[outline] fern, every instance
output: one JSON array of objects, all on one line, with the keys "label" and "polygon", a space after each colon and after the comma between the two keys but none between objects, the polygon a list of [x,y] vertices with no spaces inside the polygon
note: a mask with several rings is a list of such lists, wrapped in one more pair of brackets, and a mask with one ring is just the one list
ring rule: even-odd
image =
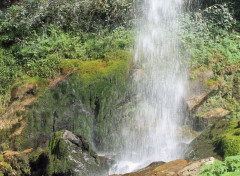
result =
[{"label": "fern", "polygon": [[224,161],[215,161],[214,164],[206,164],[201,167],[202,173],[198,176],[239,176],[240,174],[240,154],[239,154],[235,156],[226,157]]}]

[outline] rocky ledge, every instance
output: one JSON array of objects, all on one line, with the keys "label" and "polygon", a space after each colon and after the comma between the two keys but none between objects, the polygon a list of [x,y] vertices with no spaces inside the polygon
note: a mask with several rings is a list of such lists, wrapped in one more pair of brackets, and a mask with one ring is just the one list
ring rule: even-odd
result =
[{"label": "rocky ledge", "polygon": [[31,149],[20,152],[9,151],[5,152],[0,155],[0,176],[6,175],[13,176],[23,175],[28,176],[40,176],[44,175],[48,176],[52,175],[71,176],[92,176],[107,175],[109,161],[105,159],[100,159],[94,151],[90,147],[89,143],[81,136],[75,136],[72,132],[65,130],[54,133],[45,148]]},{"label": "rocky ledge", "polygon": [[183,159],[180,159],[166,163],[162,162],[153,163],[148,166],[145,168],[138,171],[132,173],[128,173],[123,175],[110,175],[113,176],[195,176],[201,173],[200,167],[205,164],[209,164],[213,163],[216,159],[212,157],[204,159],[203,159],[199,161],[191,162],[189,162]]}]

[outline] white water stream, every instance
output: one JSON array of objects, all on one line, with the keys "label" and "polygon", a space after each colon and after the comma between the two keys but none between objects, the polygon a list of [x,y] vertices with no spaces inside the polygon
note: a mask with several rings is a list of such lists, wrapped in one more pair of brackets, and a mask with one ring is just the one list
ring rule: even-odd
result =
[{"label": "white water stream", "polygon": [[144,16],[139,20],[138,29],[138,34],[136,37],[136,46],[135,63],[140,69],[144,76],[144,81],[137,82],[136,93],[142,97],[138,106],[138,110],[134,118],[129,121],[122,130],[122,134],[124,141],[123,149],[119,149],[120,155],[117,159],[117,163],[110,169],[110,174],[121,174],[134,171],[155,161],[169,161],[182,157],[181,146],[182,139],[179,127],[183,121],[182,104],[182,99],[184,92],[184,88],[187,83],[187,70],[184,64],[184,58],[180,57],[179,46],[179,42],[177,34],[179,30],[179,23],[178,18],[181,12],[183,0],[143,0],[142,5]]}]

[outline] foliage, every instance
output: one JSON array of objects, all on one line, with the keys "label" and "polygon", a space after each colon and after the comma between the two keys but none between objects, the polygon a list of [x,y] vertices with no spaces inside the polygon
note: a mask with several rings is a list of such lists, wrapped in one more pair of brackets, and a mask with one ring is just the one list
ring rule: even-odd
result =
[{"label": "foliage", "polygon": [[0,71],[1,69],[0,76],[0,94],[5,94],[8,88],[12,85],[14,81],[20,74],[21,67],[18,66],[15,59],[14,58],[11,54],[7,52],[2,49],[0,49]]},{"label": "foliage", "polygon": [[46,32],[47,27],[50,25],[54,25],[59,27],[65,31],[72,31],[95,32],[100,33],[104,29],[113,29],[117,26],[129,26],[131,17],[131,12],[133,4],[133,0],[119,0],[115,1],[99,0],[94,0],[90,1],[86,0],[81,0],[77,1],[73,0],[38,0],[34,1],[30,0],[23,0],[16,4],[11,6],[1,13],[0,24],[0,42],[5,46],[21,41],[27,36],[31,35],[33,31],[37,31],[37,32],[42,34]]},{"label": "foliage", "polygon": [[239,118],[239,113],[240,109],[238,93],[239,92],[238,83],[240,61],[239,57],[240,53],[239,33],[234,32],[235,27],[235,21],[229,12],[227,6],[218,4],[199,11],[193,14],[185,14],[182,18],[182,29],[180,36],[184,45],[183,49],[188,51],[191,59],[191,69],[190,76],[193,80],[201,71],[208,70],[212,70],[214,74],[213,78],[206,81],[206,87],[213,85],[218,85],[220,88],[219,92],[208,99],[202,106],[204,110],[201,114],[209,110],[217,107],[221,107],[229,110],[231,113],[227,118],[234,119]]},{"label": "foliage", "polygon": [[[210,27],[207,27],[212,30],[214,30],[212,29],[218,30],[219,27],[228,30],[232,30],[235,24],[236,24],[236,20],[234,19],[232,15],[229,11],[228,7],[226,4],[220,5],[222,4],[218,4],[211,6],[203,10],[202,12],[204,20]],[[218,32],[216,31],[211,31],[214,32]]]},{"label": "foliage", "polygon": [[[100,34],[96,33],[70,32],[64,32],[60,27],[49,25],[46,32],[42,36],[35,32],[31,36],[27,37],[19,43],[14,44],[9,49],[5,48],[1,49],[0,62],[0,67],[3,71],[0,75],[0,82],[1,80],[0,90],[2,94],[1,101],[5,101],[6,97],[11,86],[15,82],[18,77],[26,75],[31,78],[36,77],[48,79],[53,78],[61,74],[65,74],[69,73],[69,66],[66,60],[69,60],[69,64],[73,62],[81,63],[77,61],[87,61],[100,59],[105,60],[112,59],[107,56],[107,53],[117,53],[120,51],[131,47],[133,43],[133,35],[131,30],[121,27],[117,28],[110,32],[104,31]],[[65,66],[61,63],[67,64]],[[63,65],[60,68],[59,65]]]},{"label": "foliage", "polygon": [[236,176],[240,174],[240,155],[235,155],[237,156],[232,156],[226,157],[224,161],[215,161],[214,164],[205,164],[205,165],[201,167],[202,173],[198,176]]},{"label": "foliage", "polygon": [[186,6],[190,8],[192,10],[197,11],[199,9],[204,9],[214,5],[219,4],[217,5],[225,4],[229,7],[230,11],[234,16],[236,18],[239,20],[240,18],[240,1],[238,0],[195,0],[191,1],[187,0],[189,1],[185,1]]},{"label": "foliage", "polygon": [[31,76],[38,76],[47,78],[52,77],[56,74],[57,66],[62,59],[78,59],[83,61],[90,60],[100,59],[104,59],[107,52],[108,53],[115,52],[119,50],[123,50],[131,46],[133,40],[131,32],[122,28],[114,30],[112,33],[101,36],[93,33],[74,35],[73,34],[64,32],[53,26],[49,26],[48,34],[41,36],[36,36],[36,39],[27,41],[25,41],[15,53],[15,57],[19,59],[18,60],[19,64],[24,66],[26,73]]}]

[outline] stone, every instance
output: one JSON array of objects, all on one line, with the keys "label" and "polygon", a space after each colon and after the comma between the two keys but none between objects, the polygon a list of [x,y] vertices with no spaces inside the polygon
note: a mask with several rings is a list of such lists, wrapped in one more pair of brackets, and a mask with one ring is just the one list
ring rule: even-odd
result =
[{"label": "stone", "polygon": [[[55,132],[50,140],[48,146],[45,151],[40,154],[38,158],[33,163],[35,169],[32,174],[41,173],[47,173],[47,175],[62,175],[66,176],[70,175],[75,176],[81,175],[82,176],[89,176],[89,175],[93,176],[106,175],[108,168],[107,166],[101,163],[101,161],[97,155],[90,147],[89,143],[83,137],[74,135],[72,132],[66,130],[62,131]],[[39,169],[38,165],[41,163],[45,163],[44,168]]]},{"label": "stone", "polygon": [[199,92],[195,92],[190,98],[187,98],[187,103],[189,107],[189,110],[192,111],[193,111],[201,104],[211,95],[218,90],[218,86],[217,85],[213,87],[212,87],[209,89],[199,90]]},{"label": "stone", "polygon": [[182,169],[177,173],[178,175],[179,176],[196,176],[200,174],[201,172],[201,166],[205,165],[206,164],[213,164],[213,162],[217,160],[218,159],[216,159],[213,157],[208,157],[210,158],[202,159],[202,160],[189,163],[187,166]]},{"label": "stone", "polygon": [[196,123],[196,115],[200,108],[201,110],[201,105],[210,97],[214,95],[218,92],[219,88],[219,83],[216,81],[212,79],[214,74],[212,70],[210,69],[206,69],[198,73],[196,79],[189,81],[189,85],[186,91],[185,90],[186,94],[183,97],[186,103],[186,108],[184,108],[187,113],[184,114],[186,114],[185,118],[186,120],[185,125],[187,125],[194,128],[192,129],[198,131],[199,131],[196,127],[195,129]]},{"label": "stone", "polygon": [[113,176],[168,176],[166,175],[171,176],[173,175],[176,176],[178,172],[186,166],[188,165],[188,162],[186,160],[182,159],[180,159],[166,163],[162,162],[156,162],[151,164],[145,168],[135,172],[131,173],[124,174],[122,175],[110,175]]},{"label": "stone", "polygon": [[214,124],[205,129],[199,136],[190,143],[186,149],[184,154],[185,158],[189,161],[194,161],[209,157],[213,157],[221,160],[223,158],[230,156],[237,155],[240,151],[240,132],[238,127],[239,121],[239,120],[230,121],[228,120],[223,119],[218,121]]},{"label": "stone", "polygon": [[196,117],[196,119],[194,123],[194,128],[201,131],[202,130],[203,130],[209,126],[214,124],[217,121],[221,119],[231,113],[229,112],[231,111],[226,110],[222,108],[215,108],[205,113],[199,117]]},{"label": "stone", "polygon": [[189,110],[192,111],[196,110],[198,106],[202,103],[210,96],[219,89],[218,83],[217,82],[213,82],[211,85],[207,85],[206,82],[212,78],[213,76],[214,75],[212,70],[206,70],[204,71],[199,73],[196,80],[190,82],[187,92],[186,96],[185,94],[185,99],[189,107]]}]

